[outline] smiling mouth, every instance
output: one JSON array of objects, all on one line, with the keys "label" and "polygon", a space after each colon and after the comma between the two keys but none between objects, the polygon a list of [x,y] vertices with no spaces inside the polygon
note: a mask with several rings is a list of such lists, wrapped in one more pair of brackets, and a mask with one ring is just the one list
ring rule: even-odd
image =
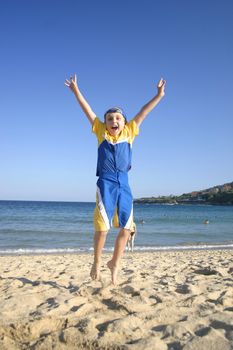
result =
[{"label": "smiling mouth", "polygon": [[110,128],[113,130],[118,130],[118,126],[114,126]]}]

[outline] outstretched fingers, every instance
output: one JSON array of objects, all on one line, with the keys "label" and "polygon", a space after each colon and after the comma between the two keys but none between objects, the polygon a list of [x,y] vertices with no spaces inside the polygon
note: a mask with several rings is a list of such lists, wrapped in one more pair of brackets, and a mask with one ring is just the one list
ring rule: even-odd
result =
[{"label": "outstretched fingers", "polygon": [[160,87],[164,86],[165,88],[166,81],[167,80],[165,80],[162,78],[161,78],[158,83],[157,86]]},{"label": "outstretched fingers", "polygon": [[71,82],[67,79],[66,78],[65,85],[69,87],[70,87]]},{"label": "outstretched fingers", "polygon": [[65,85],[70,88],[72,89],[73,86],[77,84],[77,77],[75,73],[74,76],[70,76],[70,80],[66,79],[65,81]]},{"label": "outstretched fingers", "polygon": [[77,77],[75,73],[74,76],[70,76],[70,81],[76,84],[77,80]]},{"label": "outstretched fingers", "polygon": [[157,86],[159,96],[163,97],[165,93],[165,90],[166,80],[165,80],[162,78],[161,78],[158,83]]}]

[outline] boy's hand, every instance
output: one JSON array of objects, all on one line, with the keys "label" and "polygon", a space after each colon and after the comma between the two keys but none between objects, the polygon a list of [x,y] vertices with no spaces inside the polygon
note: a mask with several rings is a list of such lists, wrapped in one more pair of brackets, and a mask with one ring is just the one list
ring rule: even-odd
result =
[{"label": "boy's hand", "polygon": [[159,96],[163,97],[165,94],[165,90],[164,92],[165,88],[166,82],[163,78],[161,78],[157,85],[158,93]]},{"label": "boy's hand", "polygon": [[70,88],[70,89],[74,94],[79,104],[83,111],[86,115],[92,126],[96,117],[95,113],[92,110],[90,106],[80,91],[77,85],[77,80],[76,73],[73,78],[71,75],[70,80],[66,79],[65,84],[66,86]]},{"label": "boy's hand", "polygon": [[73,78],[71,75],[70,80],[70,82],[67,78],[65,84],[65,85],[70,88],[72,92],[76,92],[74,91],[77,90],[78,86],[77,88],[77,80],[76,73]]}]

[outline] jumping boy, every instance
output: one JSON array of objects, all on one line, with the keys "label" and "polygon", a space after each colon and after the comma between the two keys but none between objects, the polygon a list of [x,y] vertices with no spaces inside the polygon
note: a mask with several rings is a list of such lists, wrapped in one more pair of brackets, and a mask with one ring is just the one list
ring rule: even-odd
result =
[{"label": "jumping boy", "polygon": [[120,260],[123,253],[130,234],[133,221],[133,197],[128,182],[128,172],[131,168],[132,144],[135,137],[139,132],[139,126],[149,113],[160,101],[164,95],[166,81],[161,78],[157,85],[157,95],[148,102],[131,121],[128,122],[122,109],[115,107],[108,110],[104,115],[104,123],[100,121],[87,102],[78,88],[76,74],[70,80],[66,79],[65,85],[70,88],[91,124],[93,133],[96,135],[98,142],[98,150],[97,173],[98,179],[97,184],[96,205],[94,213],[94,225],[95,229],[94,242],[94,261],[90,274],[92,278],[98,280],[100,276],[101,256],[102,250],[104,246],[107,234],[112,224],[114,218],[115,225],[121,228],[116,240],[112,259],[106,263],[111,272],[112,280],[113,284],[116,284]]}]

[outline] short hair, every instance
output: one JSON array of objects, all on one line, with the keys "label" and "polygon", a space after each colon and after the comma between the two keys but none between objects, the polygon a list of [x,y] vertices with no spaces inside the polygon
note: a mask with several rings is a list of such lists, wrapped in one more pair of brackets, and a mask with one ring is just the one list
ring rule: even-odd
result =
[{"label": "short hair", "polygon": [[125,114],[123,110],[122,109],[122,108],[117,107],[113,107],[109,109],[105,112],[104,116],[104,120],[106,120],[106,115],[109,113],[120,113],[124,118],[126,123],[127,121],[127,119]]}]

